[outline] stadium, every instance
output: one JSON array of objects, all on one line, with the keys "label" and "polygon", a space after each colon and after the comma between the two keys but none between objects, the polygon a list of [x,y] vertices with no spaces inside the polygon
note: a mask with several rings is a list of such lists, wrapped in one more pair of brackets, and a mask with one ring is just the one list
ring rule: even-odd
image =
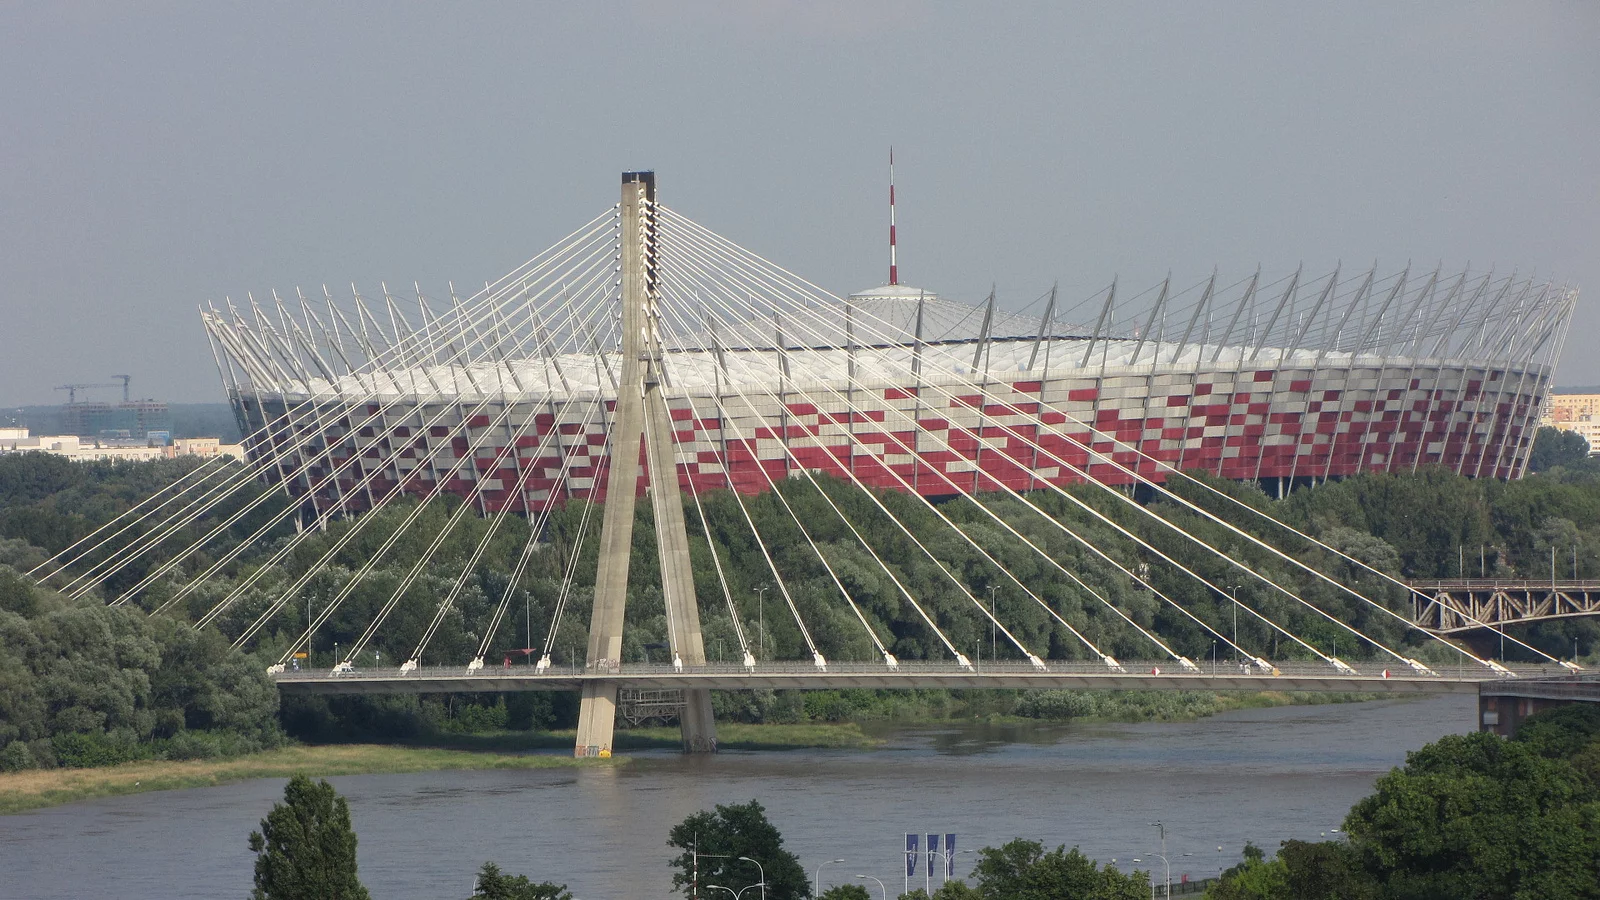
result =
[{"label": "stadium", "polygon": [[[1366,471],[1408,472],[1430,465],[1477,477],[1519,478],[1576,300],[1576,289],[1511,273],[1373,268],[1169,279],[1132,292],[1114,281],[1093,295],[1068,299],[1052,288],[1019,309],[1004,310],[993,295],[968,304],[898,283],[837,296],[654,201],[654,182],[640,246],[648,274],[647,361],[669,411],[674,458],[684,489],[758,492],[797,475],[824,473],[869,486],[939,496],[1095,480],[1111,484],[1163,479],[1176,468],[1262,484],[1269,492]],[[574,499],[604,499],[608,433],[622,367],[619,263],[624,229],[615,206],[498,281],[469,296],[353,292],[337,299],[325,289],[209,306],[201,314],[254,467],[318,514],[369,509],[391,496],[456,494],[485,513],[506,509],[528,515]]]}]

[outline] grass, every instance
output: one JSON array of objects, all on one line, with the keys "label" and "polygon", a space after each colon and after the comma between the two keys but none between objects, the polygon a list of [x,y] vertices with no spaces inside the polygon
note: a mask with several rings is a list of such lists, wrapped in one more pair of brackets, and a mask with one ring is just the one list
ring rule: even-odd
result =
[{"label": "grass", "polygon": [[[547,732],[504,732],[464,735],[442,735],[401,744],[296,745],[234,758],[175,762],[146,761],[101,768],[32,770],[0,774],[0,815],[92,799],[151,791],[208,787],[259,778],[278,778],[301,772],[316,777],[363,774],[387,774],[459,769],[529,769],[618,764],[623,759],[581,760],[564,755],[532,754],[528,751],[556,749],[569,752],[575,740],[574,730]],[[807,748],[863,748],[879,743],[854,724],[749,725],[730,723],[717,726],[721,749],[772,750]],[[618,750],[681,749],[678,726],[618,729],[613,747]]]},{"label": "grass", "polygon": [[32,770],[0,774],[0,815],[97,798],[153,791],[213,786],[260,778],[286,777],[299,772],[318,777],[361,774],[402,773],[456,769],[549,768],[616,764],[622,760],[584,760],[552,755],[519,755],[451,749],[361,744],[292,746],[229,759],[182,761],[144,761],[103,768]]}]

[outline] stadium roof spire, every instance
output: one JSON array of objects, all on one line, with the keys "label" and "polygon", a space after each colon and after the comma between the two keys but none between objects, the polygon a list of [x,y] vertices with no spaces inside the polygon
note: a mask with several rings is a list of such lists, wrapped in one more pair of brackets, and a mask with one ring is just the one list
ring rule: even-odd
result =
[{"label": "stadium roof spire", "polygon": [[889,153],[889,207],[890,217],[889,240],[889,285],[898,285],[896,249],[895,194],[893,163],[893,151],[891,145]]}]

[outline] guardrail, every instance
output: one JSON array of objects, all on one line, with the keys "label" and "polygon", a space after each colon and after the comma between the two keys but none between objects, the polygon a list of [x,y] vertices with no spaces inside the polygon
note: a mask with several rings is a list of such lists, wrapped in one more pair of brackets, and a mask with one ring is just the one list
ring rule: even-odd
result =
[{"label": "guardrail", "polygon": [[911,680],[924,676],[1036,676],[1059,675],[1188,679],[1199,676],[1214,678],[1354,679],[1459,682],[1491,682],[1513,678],[1559,677],[1565,671],[1556,665],[1508,665],[1511,676],[1499,675],[1478,665],[1440,668],[1432,675],[1419,674],[1409,668],[1362,663],[1347,673],[1317,662],[1280,662],[1270,671],[1223,662],[1198,664],[1192,671],[1168,661],[1125,661],[1118,672],[1097,661],[1048,661],[1043,671],[1024,661],[976,662],[968,669],[951,662],[905,661],[892,669],[881,662],[829,662],[824,669],[806,661],[760,661],[753,669],[734,662],[676,666],[670,664],[626,663],[597,666],[557,665],[538,672],[533,666],[487,666],[473,670],[463,666],[426,666],[404,672],[398,667],[357,667],[345,670],[312,669],[290,670],[272,675],[279,682],[342,680],[426,680],[436,678],[501,678],[567,680],[658,678],[672,676],[805,676],[836,677],[856,675]]}]

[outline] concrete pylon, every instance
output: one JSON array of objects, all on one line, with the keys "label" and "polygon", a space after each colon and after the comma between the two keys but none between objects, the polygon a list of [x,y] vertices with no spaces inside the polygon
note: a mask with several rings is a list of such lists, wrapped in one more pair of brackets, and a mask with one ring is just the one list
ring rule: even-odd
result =
[{"label": "concrete pylon", "polygon": [[[648,171],[623,174],[620,211],[621,241],[622,360],[612,431],[606,501],[586,667],[593,674],[619,671],[642,440],[648,469],[671,651],[686,665],[704,664],[705,658],[673,446],[673,430],[662,390],[659,339],[653,322],[655,295],[654,175]],[[614,731],[617,691],[615,684],[588,684],[582,693],[575,756],[610,756]],[[680,718],[685,752],[713,752],[717,746],[709,690],[684,690],[685,705]]]}]

